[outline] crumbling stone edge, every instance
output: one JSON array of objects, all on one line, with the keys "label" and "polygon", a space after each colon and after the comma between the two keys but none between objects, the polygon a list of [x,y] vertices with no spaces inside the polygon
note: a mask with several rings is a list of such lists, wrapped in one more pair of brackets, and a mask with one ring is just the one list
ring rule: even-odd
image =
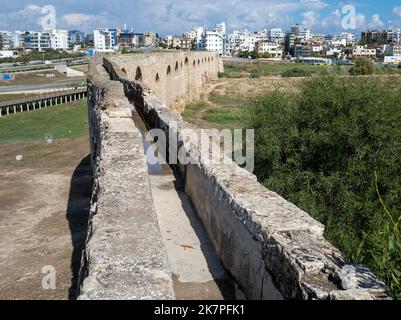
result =
[{"label": "crumbling stone edge", "polygon": [[88,80],[88,101],[91,153],[94,181],[87,240],[83,254],[79,278],[80,288],[79,300],[95,299],[120,300],[175,299],[171,275],[168,267],[166,251],[160,232],[152,200],[146,161],[139,131],[135,127],[132,118],[132,107],[124,95],[122,84],[111,80],[99,61],[91,62]]}]

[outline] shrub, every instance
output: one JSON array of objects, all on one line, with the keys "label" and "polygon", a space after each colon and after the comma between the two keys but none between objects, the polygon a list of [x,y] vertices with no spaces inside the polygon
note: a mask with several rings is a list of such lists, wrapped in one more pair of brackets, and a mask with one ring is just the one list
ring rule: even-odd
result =
[{"label": "shrub", "polygon": [[251,70],[250,74],[251,78],[260,78],[260,76],[261,76],[259,71],[256,69],[252,69],[254,70]]},{"label": "shrub", "polygon": [[[306,80],[299,94],[284,95],[277,91],[257,99],[244,109],[247,126],[255,129],[255,173],[265,186],[277,192],[326,225],[325,237],[342,250],[346,257],[356,262],[363,262],[379,275],[390,287],[395,297],[400,297],[401,290],[399,284],[401,267],[399,245],[399,225],[401,217],[401,126],[395,125],[401,122],[401,110],[398,105],[401,98],[400,85],[393,79],[384,81],[372,78],[368,81],[364,78],[347,78],[332,76],[323,76]],[[383,215],[383,207],[381,203],[386,203],[386,211],[394,214],[393,221],[389,221],[389,214]],[[375,187],[374,171],[380,171],[380,180]]]},{"label": "shrub", "polygon": [[311,72],[305,70],[300,68],[295,68],[287,70],[282,73],[282,77],[307,77],[311,75]]},{"label": "shrub", "polygon": [[356,60],[355,64],[349,71],[350,74],[353,75],[371,75],[375,74],[375,66],[373,62],[367,59],[361,58],[360,58]]}]

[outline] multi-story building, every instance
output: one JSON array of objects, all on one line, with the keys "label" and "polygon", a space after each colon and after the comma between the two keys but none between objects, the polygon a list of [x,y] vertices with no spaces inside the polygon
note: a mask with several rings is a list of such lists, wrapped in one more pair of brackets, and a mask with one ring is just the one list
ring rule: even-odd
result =
[{"label": "multi-story building", "polygon": [[24,47],[25,37],[25,32],[18,31],[14,31],[16,32],[13,32],[12,43],[13,41],[13,48],[18,49],[18,48],[22,48]]},{"label": "multi-story building", "polygon": [[117,30],[115,29],[101,28],[100,29],[96,29],[94,32],[94,46],[96,51],[99,52],[113,52],[117,49],[118,45],[117,36]]},{"label": "multi-story building", "polygon": [[50,34],[50,44],[52,49],[59,50],[67,50],[68,48],[68,31],[66,30],[55,29],[53,30],[45,30],[46,32]]},{"label": "multi-story building", "polygon": [[37,50],[41,52],[51,49],[51,34],[48,32],[43,32],[27,31],[26,33],[25,31],[24,43],[24,47],[28,49]]},{"label": "multi-story building", "polygon": [[[140,33],[135,33],[132,27],[129,31],[126,25],[124,25],[124,29],[122,30],[117,30],[117,43],[116,47],[121,48],[133,48],[143,46],[145,41],[144,38],[144,34]],[[149,32],[147,41],[151,40],[150,39],[151,34]]]},{"label": "multi-story building", "polygon": [[204,28],[202,27],[194,27],[184,33],[184,38],[190,40],[191,42],[191,49],[196,50],[201,50],[202,36],[202,35],[204,32]]},{"label": "multi-story building", "polygon": [[147,47],[153,47],[158,45],[159,41],[157,34],[156,34],[152,32],[147,32],[143,34],[143,45]]},{"label": "multi-story building", "polygon": [[297,40],[298,40],[303,43],[304,43],[308,42],[311,38],[312,34],[310,30],[308,29],[300,29],[296,35]]},{"label": "multi-story building", "polygon": [[94,33],[90,33],[85,36],[85,46],[88,47],[94,47]]},{"label": "multi-story building", "polygon": [[294,47],[294,57],[298,58],[305,57],[311,57],[313,52],[311,47],[310,46],[306,46],[301,44],[296,44]]},{"label": "multi-story building", "polygon": [[223,23],[217,24],[216,24],[215,28],[211,30],[207,30],[202,34],[201,45],[201,49],[207,51],[215,51],[219,53],[221,55],[225,55],[226,53],[226,41],[227,43],[226,34],[226,26],[224,22]]},{"label": "multi-story building", "polygon": [[395,45],[392,48],[392,55],[395,56],[401,56],[401,45],[399,44]]},{"label": "multi-story building", "polygon": [[388,30],[381,31],[377,30],[371,30],[365,31],[361,33],[361,39],[362,43],[367,44],[377,44],[396,43],[400,43],[401,41],[401,30],[399,29],[390,29]]},{"label": "multi-story building", "polygon": [[169,35],[165,37],[165,41],[167,45],[168,48],[175,48],[179,47],[181,48],[182,41],[183,37],[178,35]]},{"label": "multi-story building", "polygon": [[13,36],[13,35],[11,32],[7,31],[0,31],[0,49],[6,50],[10,49],[14,47]]},{"label": "multi-story building", "polygon": [[85,43],[85,33],[78,30],[70,30],[72,31],[68,31],[68,44],[71,45],[81,44]]},{"label": "multi-story building", "polygon": [[255,32],[254,33],[254,37],[256,42],[261,41],[268,41],[269,39],[269,33],[267,29],[262,29],[264,30],[259,30]]},{"label": "multi-story building", "polygon": [[207,30],[203,33],[202,38],[202,50],[207,51],[215,51],[219,53],[220,55],[224,55],[225,51],[225,36],[215,30]]},{"label": "multi-story building", "polygon": [[255,48],[257,52],[262,53],[269,53],[271,57],[277,59],[281,59],[283,56],[283,47],[280,45],[274,42],[268,41],[258,41],[256,42],[256,46]]},{"label": "multi-story building", "polygon": [[281,28],[271,28],[268,34],[269,37],[269,41],[279,44],[283,44],[285,40],[285,34],[282,30]]},{"label": "multi-story building", "polygon": [[376,49],[372,49],[365,46],[364,46],[359,45],[354,48],[348,49],[344,49],[344,51],[348,57],[349,58],[375,58],[377,53]]}]

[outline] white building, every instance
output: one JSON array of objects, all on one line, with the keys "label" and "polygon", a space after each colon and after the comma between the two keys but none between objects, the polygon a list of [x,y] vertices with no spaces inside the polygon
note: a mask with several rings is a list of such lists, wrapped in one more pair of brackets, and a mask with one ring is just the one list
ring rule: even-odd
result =
[{"label": "white building", "polygon": [[19,52],[15,50],[0,50],[0,58],[15,58],[19,56]]},{"label": "white building", "polygon": [[394,45],[392,48],[392,52],[393,56],[401,56],[401,45]]},{"label": "white building", "polygon": [[188,31],[184,33],[184,37],[192,42],[193,48],[193,49],[197,50],[201,50],[202,42],[202,35],[204,32],[204,28],[202,27],[195,27],[193,28],[192,28]]},{"label": "white building", "polygon": [[216,24],[215,28],[215,32],[216,31],[221,34],[224,34],[225,36],[226,32],[226,24],[223,22],[219,24]]},{"label": "white building", "polygon": [[285,39],[285,34],[282,30],[281,28],[272,28],[269,32],[269,41],[279,44],[280,44],[284,43]]},{"label": "white building", "polygon": [[47,30],[50,34],[50,38],[51,48],[57,50],[67,50],[68,48],[68,31],[66,30],[55,29],[53,30]]},{"label": "white building", "polygon": [[203,32],[200,46],[201,50],[208,51],[217,52],[221,55],[225,55],[226,53],[226,26],[224,22],[223,23],[217,24],[216,24],[215,28],[211,30],[207,30]]},{"label": "white building", "polygon": [[18,31],[14,31],[16,32],[13,32],[13,36],[12,38],[13,44],[13,48],[22,48],[24,47],[25,37],[25,32]]},{"label": "white building", "polygon": [[283,56],[283,47],[280,45],[276,43],[268,41],[258,41],[256,44],[256,50],[260,53],[268,53],[272,56],[270,57],[277,59],[281,59]]},{"label": "white building", "polygon": [[[235,30],[233,33],[229,35],[229,39],[230,45],[233,49],[233,51],[249,51],[247,52],[255,51],[255,45],[257,41],[258,34],[249,32],[247,29],[245,29],[241,31]],[[261,38],[260,41],[264,41]],[[259,33],[259,37],[261,37],[260,35]]]},{"label": "white building", "polygon": [[297,35],[296,33],[296,38],[302,42],[307,42],[311,39],[312,35],[311,31],[308,29],[301,29],[301,27],[298,31]]},{"label": "white building", "polygon": [[108,28],[103,28],[101,29],[96,29],[94,32],[94,42],[95,50],[98,52],[114,52],[117,48],[117,43],[116,34],[115,30],[107,29]]},{"label": "white building", "polygon": [[217,52],[221,55],[224,55],[225,51],[225,45],[224,47],[225,40],[225,36],[220,33],[214,30],[207,30],[203,33],[202,38],[202,50],[207,51]]},{"label": "white building", "polygon": [[265,29],[261,30],[259,30],[254,33],[254,35],[256,39],[256,41],[268,41],[269,39],[269,32]]},{"label": "white building", "polygon": [[0,31],[0,48],[4,49],[2,50],[7,50],[13,48],[13,36],[11,32],[7,31]]},{"label": "white building", "polygon": [[25,48],[30,49],[37,50],[41,52],[48,50],[51,48],[51,34],[48,32],[40,32],[30,31],[25,33],[24,42],[24,44]]},{"label": "white building", "polygon": [[353,49],[352,56],[358,58],[358,57],[367,58],[372,58],[376,56],[376,49],[370,49],[366,47],[368,46],[355,46],[357,47]]}]

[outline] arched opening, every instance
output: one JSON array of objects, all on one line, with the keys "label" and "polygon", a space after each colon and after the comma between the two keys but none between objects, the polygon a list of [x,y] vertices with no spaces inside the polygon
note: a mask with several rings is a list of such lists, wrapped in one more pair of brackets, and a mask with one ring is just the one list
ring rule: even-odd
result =
[{"label": "arched opening", "polygon": [[142,81],[142,73],[140,67],[137,67],[136,71],[135,80],[138,81]]},{"label": "arched opening", "polygon": [[171,75],[171,69],[170,64],[167,68],[167,75]]},{"label": "arched opening", "polygon": [[200,60],[198,58],[198,66],[200,64]]},{"label": "arched opening", "polygon": [[193,66],[195,67],[196,63],[195,59],[193,62]]},{"label": "arched opening", "polygon": [[210,56],[208,59],[208,62],[210,62]]},{"label": "arched opening", "polygon": [[189,62],[189,61],[187,57],[185,58],[185,62],[184,62],[186,66]]},{"label": "arched opening", "polygon": [[155,81],[158,82],[159,82],[160,78],[158,72],[156,75]]},{"label": "arched opening", "polygon": [[127,74],[127,73],[125,69],[126,68],[122,68],[122,70],[121,71],[126,74]]},{"label": "arched opening", "polygon": [[177,61],[175,65],[175,71],[178,71],[179,66],[178,61]]}]

